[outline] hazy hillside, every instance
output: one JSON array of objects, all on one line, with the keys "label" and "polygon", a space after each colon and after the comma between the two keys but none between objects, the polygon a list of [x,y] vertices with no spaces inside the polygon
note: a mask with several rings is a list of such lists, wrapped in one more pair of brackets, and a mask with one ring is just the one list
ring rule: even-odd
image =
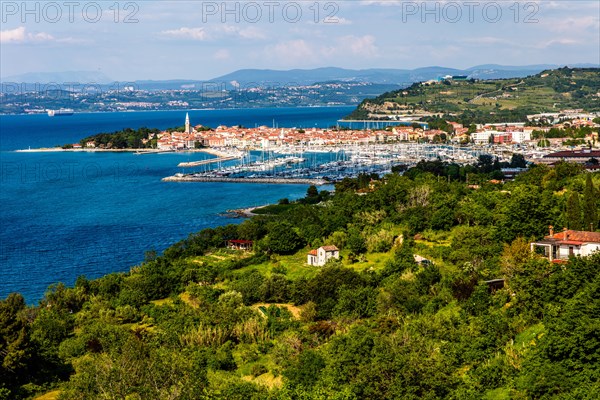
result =
[{"label": "hazy hillside", "polygon": [[44,84],[51,83],[57,83],[59,84],[77,82],[84,83],[108,84],[114,81],[103,73],[98,71],[64,71],[60,72],[31,72],[1,78],[3,82],[34,83]]},{"label": "hazy hillside", "polygon": [[257,69],[243,69],[212,79],[212,81],[230,83],[235,82],[241,85],[275,83],[282,85],[295,84],[311,84],[317,82],[336,80],[378,83],[391,83],[406,86],[416,82],[439,78],[448,75],[466,75],[475,78],[495,79],[502,78],[523,77],[541,72],[546,69],[558,68],[558,65],[505,66],[497,65],[482,65],[464,69],[459,69],[437,66],[425,67],[414,69],[370,69],[358,70],[330,67],[326,68],[283,70]]}]

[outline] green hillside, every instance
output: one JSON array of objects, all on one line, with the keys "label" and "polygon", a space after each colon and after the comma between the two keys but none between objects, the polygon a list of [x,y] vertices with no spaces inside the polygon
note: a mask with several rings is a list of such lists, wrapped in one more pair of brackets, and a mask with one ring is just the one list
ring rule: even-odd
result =
[{"label": "green hillside", "polygon": [[[376,180],[366,176],[338,183],[335,194],[308,189],[306,197],[274,215],[260,215],[236,225],[206,229],[167,249],[161,256],[149,251],[145,262],[126,273],[114,273],[93,281],[80,276],[72,289],[61,284],[52,286],[39,306],[27,306],[19,293],[0,301],[0,399],[32,398],[45,392],[41,399],[546,399],[557,398],[597,399],[600,395],[600,254],[553,264],[529,251],[529,240],[543,237],[549,226],[598,226],[598,174],[585,173],[578,165],[537,166],[506,185],[490,184],[490,160],[482,156],[478,165],[466,166],[424,161],[401,176],[394,174]],[[327,243],[340,247],[342,258],[321,268],[306,265],[307,251]],[[254,240],[253,253],[225,249],[226,239]],[[485,281],[503,278],[506,286],[491,289]],[[417,264],[413,255],[424,257],[432,262]]]},{"label": "green hillside", "polygon": [[444,114],[452,119],[468,123],[481,122],[526,121],[526,115],[545,112],[556,112],[567,109],[583,109],[587,111],[600,111],[600,69],[572,69],[566,68],[544,71],[536,75],[524,78],[492,80],[445,80],[435,83],[416,83],[406,89],[385,93],[373,99],[365,99],[347,119],[371,119],[386,118],[390,115],[401,115],[405,116],[435,114]]}]

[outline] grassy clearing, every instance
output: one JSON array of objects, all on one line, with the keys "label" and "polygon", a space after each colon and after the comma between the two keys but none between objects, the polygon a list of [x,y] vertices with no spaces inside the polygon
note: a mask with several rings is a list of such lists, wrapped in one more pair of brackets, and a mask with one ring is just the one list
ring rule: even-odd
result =
[{"label": "grassy clearing", "polygon": [[261,375],[253,379],[253,382],[260,385],[268,387],[270,389],[277,388],[281,388],[283,385],[283,379],[281,375],[275,376],[270,372],[266,373]]},{"label": "grassy clearing", "polygon": [[256,270],[268,277],[273,273],[273,269],[284,271],[284,272],[288,279],[295,280],[301,277],[305,277],[309,278],[317,274],[318,268],[309,266],[307,264],[307,249],[302,249],[292,255],[273,255],[270,260],[263,263],[242,268],[234,271],[234,274],[240,274],[250,270]]},{"label": "grassy clearing", "polygon": [[355,270],[359,272],[367,270],[377,271],[381,270],[385,267],[385,263],[392,257],[392,253],[369,253],[364,255],[365,257],[363,261],[359,261],[355,263],[348,263],[347,260],[348,252],[343,250],[342,255],[344,261],[345,259],[344,265]]},{"label": "grassy clearing", "polygon": [[60,394],[61,393],[59,390],[55,390],[50,392],[49,392],[42,395],[34,398],[34,400],[56,400]]},{"label": "grassy clearing", "polygon": [[204,255],[191,258],[192,261],[198,264],[203,265],[215,265],[227,261],[231,260],[244,258],[249,257],[251,253],[226,249],[221,249],[216,252],[204,254]]},{"label": "grassy clearing", "polygon": [[165,298],[165,299],[154,300],[150,302],[156,306],[160,306],[169,305],[173,304],[173,299],[169,298]]},{"label": "grassy clearing", "polygon": [[509,400],[513,398],[511,391],[509,388],[497,388],[499,389],[490,390],[486,391],[484,396],[483,399],[488,400]]},{"label": "grassy clearing", "polygon": [[541,323],[531,326],[522,332],[516,335],[514,343],[514,346],[518,348],[525,348],[531,346],[535,346],[540,338],[544,335],[545,331],[545,326]]},{"label": "grassy clearing", "polygon": [[[316,276],[321,267],[309,266],[307,263],[307,255],[310,249],[304,248],[292,255],[275,255],[268,261],[261,264],[245,267],[233,272],[239,274],[252,270],[256,270],[268,277],[275,271],[283,271],[288,279],[292,280],[296,280],[300,278],[305,278],[309,279]],[[391,253],[373,253],[365,254],[363,260],[353,263],[348,263],[349,250],[342,250],[340,254],[343,263],[345,267],[353,269],[359,272],[367,270],[373,270],[377,271],[383,269],[387,260],[392,256]]]},{"label": "grassy clearing", "polygon": [[198,302],[196,300],[192,299],[189,293],[185,292],[184,292],[180,294],[179,297],[184,303],[193,308],[198,308],[199,306]]}]

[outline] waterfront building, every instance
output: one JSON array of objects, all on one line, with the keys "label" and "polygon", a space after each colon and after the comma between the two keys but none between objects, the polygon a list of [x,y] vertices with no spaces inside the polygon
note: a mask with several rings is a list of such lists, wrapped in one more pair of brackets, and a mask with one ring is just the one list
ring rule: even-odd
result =
[{"label": "waterfront building", "polygon": [[485,131],[480,131],[474,132],[471,134],[471,138],[475,144],[484,144],[489,143],[490,138],[495,134],[493,133],[499,133],[496,131],[487,130]]}]

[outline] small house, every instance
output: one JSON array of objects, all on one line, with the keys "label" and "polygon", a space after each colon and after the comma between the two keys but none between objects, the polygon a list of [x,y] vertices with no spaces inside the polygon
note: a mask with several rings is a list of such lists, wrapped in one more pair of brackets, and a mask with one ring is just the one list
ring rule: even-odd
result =
[{"label": "small house", "polygon": [[307,264],[314,266],[324,266],[328,260],[332,258],[339,259],[339,249],[333,245],[323,246],[315,250],[311,250],[308,254],[307,259]]},{"label": "small house", "polygon": [[228,240],[227,245],[228,249],[247,251],[251,251],[253,247],[253,241],[249,240],[233,239],[235,240]]},{"label": "small house", "polygon": [[541,248],[545,257],[550,261],[555,262],[567,259],[572,256],[587,256],[597,251],[600,251],[600,232],[568,230],[566,228],[563,232],[554,233],[553,228],[550,226],[550,235],[544,237],[544,239],[530,244],[531,252],[537,248]]}]

